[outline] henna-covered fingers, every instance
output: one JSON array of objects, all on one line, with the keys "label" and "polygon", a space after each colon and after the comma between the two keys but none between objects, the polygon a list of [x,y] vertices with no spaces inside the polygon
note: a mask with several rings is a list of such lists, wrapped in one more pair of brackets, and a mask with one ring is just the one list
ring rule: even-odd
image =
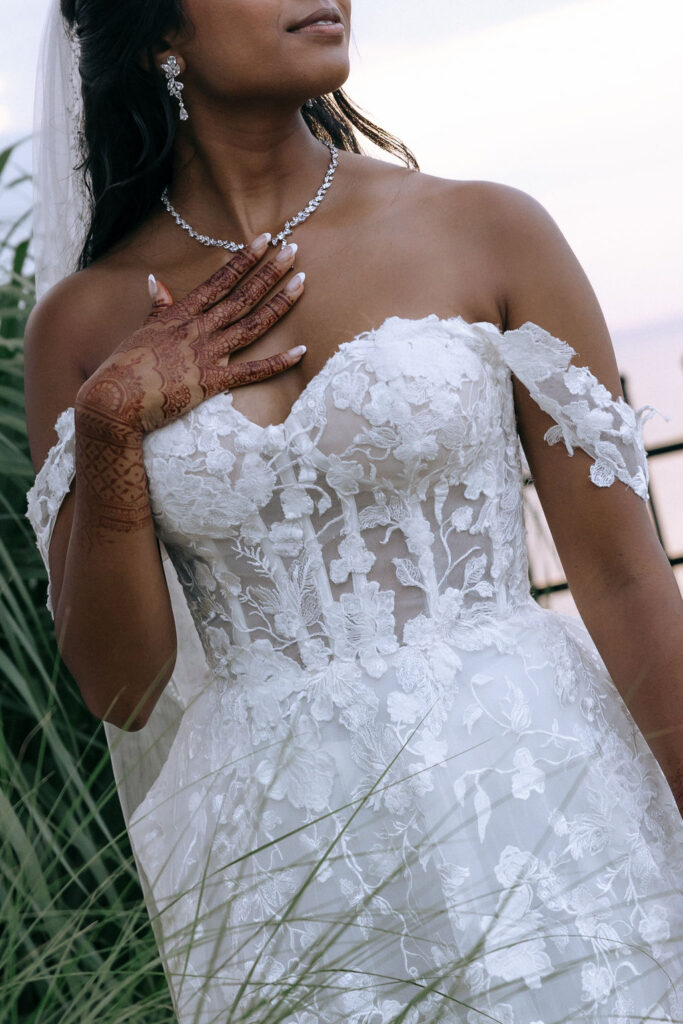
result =
[{"label": "henna-covered fingers", "polygon": [[[242,314],[227,328],[223,326],[224,312],[219,315],[215,307],[196,316],[189,315],[160,282],[159,291],[164,297],[155,317],[151,317],[132,335],[123,341],[115,351],[81,387],[77,402],[84,411],[84,435],[101,442],[104,447],[116,447],[118,439],[114,425],[118,424],[141,441],[144,435],[180,417],[202,401],[228,388],[238,379],[245,383],[259,380],[288,368],[303,354],[281,353],[276,357],[253,361],[235,377],[227,368],[230,353],[262,336],[288,312],[303,292],[304,274],[297,274],[267,301],[257,304],[291,268],[297,247],[292,246],[273,259],[239,289],[231,312]],[[214,295],[218,280],[227,280],[224,274],[238,275],[259,261],[258,249],[238,253],[228,268],[224,268],[201,289],[194,290],[192,301],[202,306]],[[95,439],[92,424],[99,416],[99,434]],[[94,501],[102,505],[104,497],[95,495]]]},{"label": "henna-covered fingers", "polygon": [[226,375],[223,390],[255,382],[278,374],[296,364],[301,357],[301,352],[295,349],[277,353],[259,360],[248,360],[238,363],[232,363],[223,369]]},{"label": "henna-covered fingers", "polygon": [[305,277],[305,273],[299,273],[292,278],[283,289],[278,292],[270,299],[249,313],[226,330],[225,337],[224,352],[229,353],[236,349],[241,348],[260,337],[275,325],[293,306],[302,294]]},{"label": "henna-covered fingers", "polygon": [[257,305],[291,269],[298,247],[294,243],[281,250],[276,257],[270,260],[203,315],[203,319],[211,330],[219,330],[229,326],[245,315]]},{"label": "henna-covered fingers", "polygon": [[268,236],[263,235],[230,258],[226,264],[220,268],[204,282],[191,291],[176,305],[176,309],[186,318],[197,317],[204,313],[231,292],[247,273],[259,263],[268,246]]}]

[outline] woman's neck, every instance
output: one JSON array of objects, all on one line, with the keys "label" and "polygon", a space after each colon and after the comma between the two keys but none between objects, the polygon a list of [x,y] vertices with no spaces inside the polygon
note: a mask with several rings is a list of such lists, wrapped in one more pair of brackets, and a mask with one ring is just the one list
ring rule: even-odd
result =
[{"label": "woman's neck", "polygon": [[176,141],[173,174],[169,189],[170,201],[193,227],[212,236],[247,242],[264,231],[276,232],[315,195],[324,177],[329,161],[329,150],[313,137],[299,111],[287,117],[282,111],[221,111],[218,117],[216,111],[204,108],[190,113],[193,122],[180,127]]}]

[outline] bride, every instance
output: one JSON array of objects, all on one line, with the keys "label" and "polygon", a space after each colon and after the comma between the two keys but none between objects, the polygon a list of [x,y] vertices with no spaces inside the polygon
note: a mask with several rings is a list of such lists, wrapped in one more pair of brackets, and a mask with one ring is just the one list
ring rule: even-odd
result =
[{"label": "bride", "polygon": [[[28,510],[50,577],[49,601],[61,652],[91,712],[105,722],[126,821],[180,1024],[251,1020],[367,1024],[502,1021],[508,1024],[681,1019],[683,962],[683,609],[674,578],[649,521],[642,420],[624,401],[607,327],[592,287],[551,215],[531,196],[498,182],[443,180],[420,173],[410,151],[361,115],[341,91],[349,72],[350,0],[64,0],[51,11],[44,43],[45,113],[39,138],[36,246],[39,297],[26,331],[26,407],[36,478]],[[530,597],[524,543],[520,438],[583,622],[539,609]],[[357,131],[406,165],[360,155]]]}]

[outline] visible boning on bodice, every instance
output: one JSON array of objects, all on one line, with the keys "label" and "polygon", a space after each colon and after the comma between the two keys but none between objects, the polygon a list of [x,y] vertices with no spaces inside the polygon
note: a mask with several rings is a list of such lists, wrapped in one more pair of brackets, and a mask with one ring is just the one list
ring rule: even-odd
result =
[{"label": "visible boning on bodice", "polygon": [[145,437],[144,450],[155,522],[183,585],[213,671],[233,679],[253,643],[316,670],[331,656],[357,662],[372,677],[382,676],[385,660],[427,616],[450,638],[460,622],[498,621],[529,601],[528,571],[524,539],[521,462],[510,377],[512,370],[556,421],[546,440],[564,442],[570,454],[579,445],[595,459],[590,470],[593,482],[606,487],[618,476],[644,498],[648,489],[640,428],[642,418],[620,399],[615,402],[587,369],[570,366],[571,348],[531,324],[504,334],[491,325],[431,317],[415,322],[391,317],[382,327],[343,344],[305,389],[283,424],[262,428],[234,409],[231,393],[214,396],[181,419]]}]

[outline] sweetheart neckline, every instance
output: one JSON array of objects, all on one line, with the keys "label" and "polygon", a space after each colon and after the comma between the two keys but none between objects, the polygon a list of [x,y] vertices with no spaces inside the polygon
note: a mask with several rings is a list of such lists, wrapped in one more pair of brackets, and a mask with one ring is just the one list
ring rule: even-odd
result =
[{"label": "sweetheart neckline", "polygon": [[[255,430],[264,433],[270,431],[285,431],[290,421],[316,382],[329,372],[331,367],[340,355],[359,342],[381,331],[390,321],[394,320],[400,323],[418,325],[428,323],[436,323],[443,325],[458,323],[468,328],[480,326],[494,329],[500,337],[520,331],[529,326],[535,327],[550,338],[563,344],[567,344],[534,322],[527,320],[517,328],[502,329],[499,325],[487,320],[468,322],[461,314],[451,317],[442,317],[435,313],[419,318],[414,318],[389,315],[379,326],[359,333],[352,338],[341,343],[325,361],[318,372],[310,379],[291,407],[285,419],[281,423],[264,426],[253,421],[233,405],[231,391],[220,392],[202,401],[178,419],[194,414],[208,402],[229,398],[228,406],[243,423]],[[75,413],[75,406],[68,406],[59,416]],[[173,420],[156,429],[164,430],[178,420]],[[143,443],[155,434],[156,430],[146,434],[143,438]]]},{"label": "sweetheart neckline", "polygon": [[[395,320],[401,323],[416,324],[435,323],[446,325],[459,322],[470,328],[480,325],[492,327],[502,336],[509,333],[489,320],[470,322],[460,315],[449,317],[440,317],[436,312],[421,318],[413,318],[390,315],[377,327],[360,332],[350,339],[339,344],[322,365],[319,371],[309,380],[292,405],[284,420],[279,423],[263,426],[248,417],[234,405],[232,391],[221,392],[211,398],[227,398],[229,406],[237,417],[252,429],[264,433],[270,431],[286,432],[289,424],[296,414],[316,382],[325,376],[340,355],[359,342],[365,340],[381,331],[390,321]],[[527,320],[520,328],[510,330],[519,330],[532,322]]]}]

